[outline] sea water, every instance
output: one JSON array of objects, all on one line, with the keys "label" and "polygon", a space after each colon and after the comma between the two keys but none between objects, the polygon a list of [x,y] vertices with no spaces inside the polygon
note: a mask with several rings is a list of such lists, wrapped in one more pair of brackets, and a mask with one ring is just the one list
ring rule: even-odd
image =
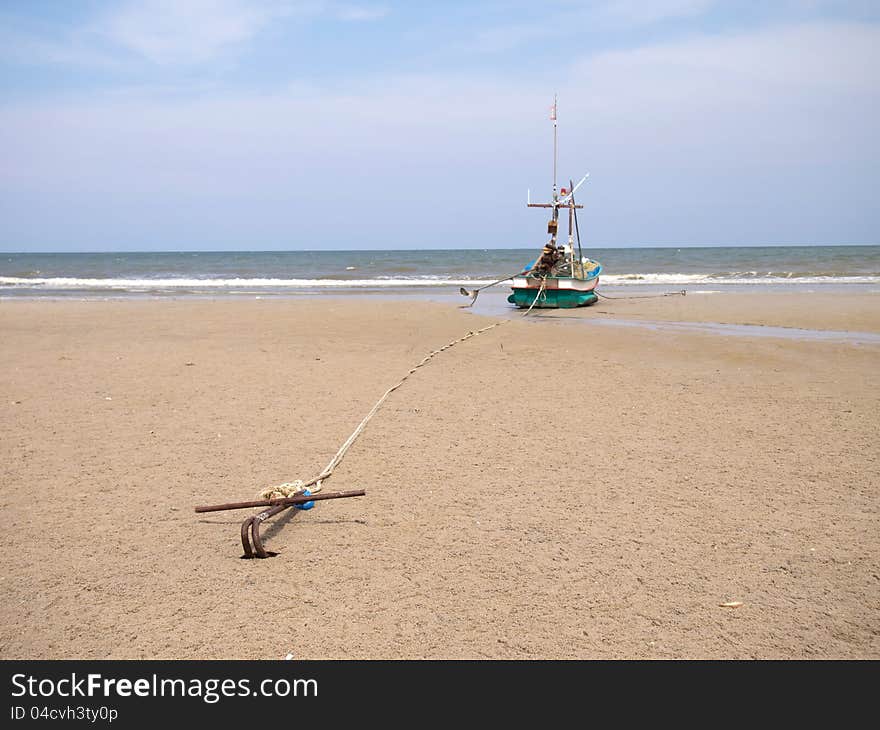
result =
[{"label": "sea water", "polygon": [[[75,253],[0,253],[0,297],[43,296],[226,296],[374,292],[409,292],[433,295],[454,292],[459,287],[477,287],[520,271],[538,252],[524,249],[449,250],[351,251]],[[755,246],[746,247],[616,248],[584,250],[584,254],[603,263],[600,287],[606,291],[686,289],[691,293],[741,289],[812,290],[825,291],[840,287],[873,293],[880,292],[880,246]]]}]

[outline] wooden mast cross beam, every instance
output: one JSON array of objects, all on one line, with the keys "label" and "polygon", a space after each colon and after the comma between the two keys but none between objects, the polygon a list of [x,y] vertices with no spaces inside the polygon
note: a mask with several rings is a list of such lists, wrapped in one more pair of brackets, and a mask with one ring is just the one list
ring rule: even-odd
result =
[{"label": "wooden mast cross beam", "polygon": [[541,208],[574,208],[581,209],[585,206],[579,204],[577,205],[563,204],[563,205],[548,203],[550,204],[535,204],[529,203],[526,207]]}]

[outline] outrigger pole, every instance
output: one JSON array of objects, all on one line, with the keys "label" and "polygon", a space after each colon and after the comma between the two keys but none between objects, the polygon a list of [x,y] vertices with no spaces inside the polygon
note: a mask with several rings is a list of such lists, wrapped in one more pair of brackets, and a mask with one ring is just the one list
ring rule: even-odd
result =
[{"label": "outrigger pole", "polygon": [[572,181],[570,179],[570,184],[572,186],[570,214],[573,213],[574,224],[577,237],[578,253],[578,260],[582,268],[583,264],[583,257],[579,232],[576,210],[573,185]]}]

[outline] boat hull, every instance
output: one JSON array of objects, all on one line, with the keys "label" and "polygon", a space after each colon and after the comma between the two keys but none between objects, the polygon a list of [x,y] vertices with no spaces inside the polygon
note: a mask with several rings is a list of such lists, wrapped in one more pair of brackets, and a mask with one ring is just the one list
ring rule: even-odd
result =
[{"label": "boat hull", "polygon": [[514,277],[512,284],[512,292],[508,297],[508,302],[522,308],[573,308],[591,305],[599,299],[594,290],[599,280],[598,275],[585,280],[568,277],[548,277],[544,279],[533,277]]},{"label": "boat hull", "polygon": [[535,299],[538,295],[539,289],[516,289],[507,298],[508,302],[520,308],[529,308],[534,304],[534,308],[574,308],[591,305],[597,301],[598,297],[593,291],[583,292],[572,290],[547,290],[540,292],[540,298],[536,304]]}]

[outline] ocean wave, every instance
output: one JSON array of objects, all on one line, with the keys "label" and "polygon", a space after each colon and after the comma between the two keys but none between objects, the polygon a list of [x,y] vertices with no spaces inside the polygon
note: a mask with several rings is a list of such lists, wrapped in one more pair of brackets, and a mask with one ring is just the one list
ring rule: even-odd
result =
[{"label": "ocean wave", "polygon": [[303,279],[247,278],[214,279],[184,278],[127,279],[123,278],[84,278],[64,277],[44,278],[0,277],[0,287],[55,289],[109,289],[113,290],[142,289],[211,289],[248,288],[297,288],[308,289],[331,288],[382,288],[405,287],[460,286],[478,286],[491,283],[491,279],[446,278],[433,276],[402,278],[346,279]]},{"label": "ocean wave", "polygon": [[738,285],[759,284],[843,284],[880,283],[880,276],[872,275],[849,276],[811,275],[796,276],[792,275],[778,276],[767,276],[755,275],[751,272],[729,274],[714,274],[653,273],[616,275],[612,274],[604,274],[599,278],[603,283],[611,285],[634,285],[657,284],[678,285],[701,284],[734,284]]},{"label": "ocean wave", "polygon": [[[457,277],[448,274],[444,275],[400,276],[384,276],[366,279],[230,278],[101,278],[0,276],[0,289],[81,290],[127,290],[131,291],[180,290],[350,289],[432,287],[479,287],[493,282],[491,278]],[[744,275],[738,272],[730,275],[714,274],[654,273],[610,274],[601,276],[601,282],[607,285],[673,285],[677,286],[700,285],[848,284],[880,284],[880,276],[872,275],[850,276],[809,275],[801,276],[776,276]]]}]

